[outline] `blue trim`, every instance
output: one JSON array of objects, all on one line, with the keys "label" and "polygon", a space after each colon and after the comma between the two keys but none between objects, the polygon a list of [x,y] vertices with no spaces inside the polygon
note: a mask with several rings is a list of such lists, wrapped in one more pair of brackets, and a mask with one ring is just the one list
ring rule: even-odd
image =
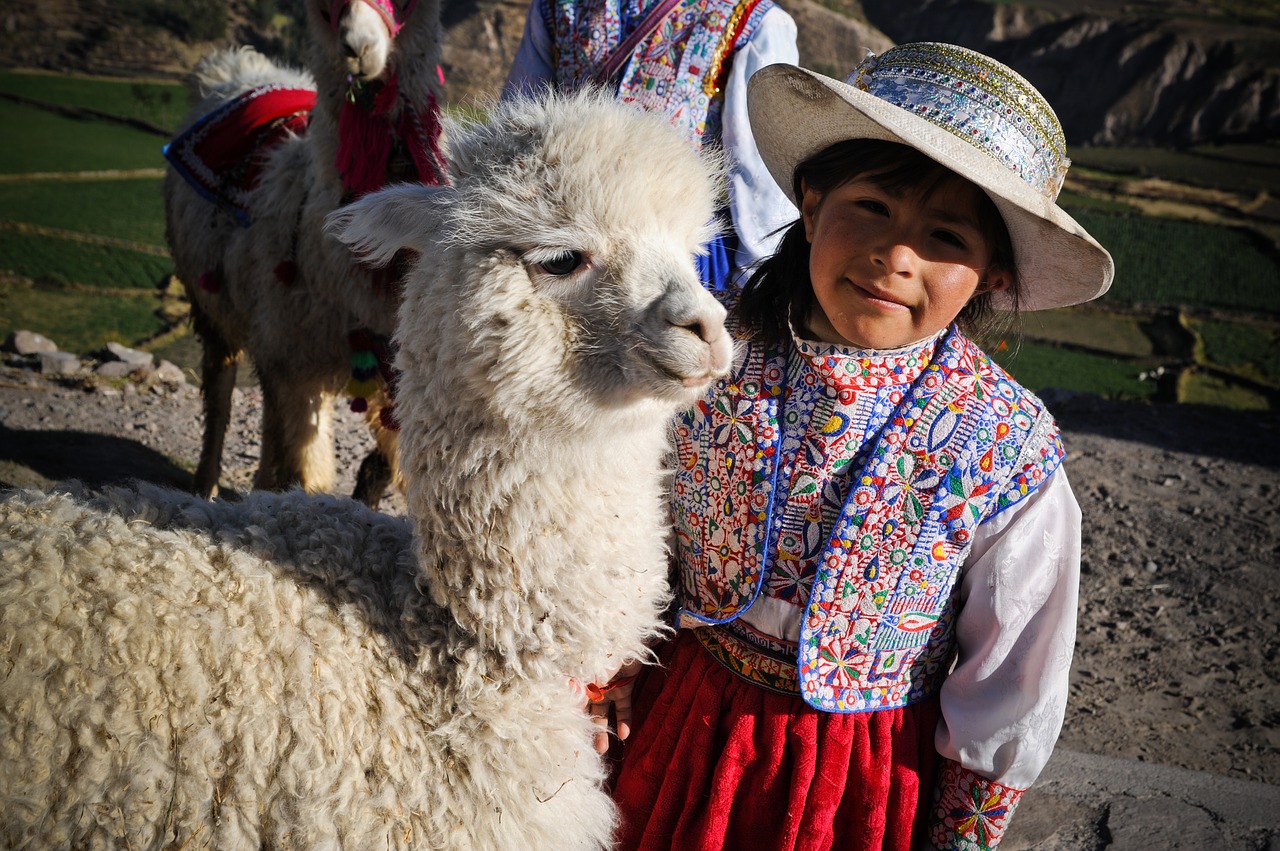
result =
[{"label": "blue trim", "polygon": [[737,236],[731,231],[718,233],[705,247],[708,253],[695,257],[697,266],[699,277],[705,287],[712,291],[727,291],[733,282],[733,266],[732,257],[737,251]]},{"label": "blue trim", "polygon": [[[764,548],[761,553],[760,569],[751,598],[728,617],[716,620],[699,615],[681,607],[677,610],[676,623],[685,614],[707,625],[719,625],[729,623],[737,619],[752,606],[759,596],[770,569],[769,556],[771,542],[776,545],[777,538],[774,533],[772,521],[776,504],[777,484],[781,463],[782,423],[790,379],[789,374],[792,346],[788,344],[781,351],[763,352],[760,373],[760,388],[765,389],[764,376],[771,362],[781,359],[783,366],[782,392],[778,396],[769,395],[764,404],[771,405],[774,420],[777,424],[777,448],[770,480],[770,495],[764,519]],[[752,487],[757,489],[762,482],[753,480]]]}]

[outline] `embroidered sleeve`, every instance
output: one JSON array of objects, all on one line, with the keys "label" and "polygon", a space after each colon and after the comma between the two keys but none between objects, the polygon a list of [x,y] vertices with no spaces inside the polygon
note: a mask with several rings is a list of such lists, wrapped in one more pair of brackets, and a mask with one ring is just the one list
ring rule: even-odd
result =
[{"label": "embroidered sleeve", "polygon": [[954,761],[942,760],[928,821],[929,847],[946,851],[986,851],[999,845],[1023,791],[987,779],[964,768]]}]

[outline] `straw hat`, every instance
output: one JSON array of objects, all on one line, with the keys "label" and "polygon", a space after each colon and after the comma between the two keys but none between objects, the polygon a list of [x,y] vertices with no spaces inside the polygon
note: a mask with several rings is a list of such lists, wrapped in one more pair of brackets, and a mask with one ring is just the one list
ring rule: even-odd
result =
[{"label": "straw hat", "polygon": [[[908,144],[983,189],[995,203],[1010,233],[1021,287],[1019,308],[1037,310],[1080,303],[1098,297],[1109,288],[1115,270],[1110,254],[1055,202],[1069,164],[1059,120],[1043,97],[1020,75],[988,57],[962,47],[936,43],[915,43],[896,46],[877,56],[870,53],[844,83],[795,66],[771,65],[751,76],[748,98],[750,123],[764,163],[785,194],[791,195],[796,166],[833,144],[850,139],[880,139]],[[996,293],[995,307],[1011,308],[1011,301]]]}]

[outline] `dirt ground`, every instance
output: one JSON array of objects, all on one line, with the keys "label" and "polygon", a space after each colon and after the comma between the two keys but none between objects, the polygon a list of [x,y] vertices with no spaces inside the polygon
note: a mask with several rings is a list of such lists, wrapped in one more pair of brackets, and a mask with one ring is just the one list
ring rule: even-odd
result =
[{"label": "dirt ground", "polygon": [[[1084,513],[1084,553],[1077,655],[1062,745],[1076,751],[1136,759],[1280,785],[1280,435],[1280,416],[1186,406],[1145,406],[1049,392],[1044,395],[1063,426],[1069,456],[1066,468]],[[186,487],[198,453],[200,422],[198,393],[194,387],[97,386],[76,379],[54,384],[15,367],[0,369],[0,482],[28,486],[76,476],[92,485],[135,477]],[[225,481],[240,489],[248,487],[256,460],[260,399],[255,388],[239,390],[225,461]],[[371,444],[356,415],[338,408],[340,489],[350,491],[356,467]],[[384,507],[399,513],[404,503],[394,497]]]}]

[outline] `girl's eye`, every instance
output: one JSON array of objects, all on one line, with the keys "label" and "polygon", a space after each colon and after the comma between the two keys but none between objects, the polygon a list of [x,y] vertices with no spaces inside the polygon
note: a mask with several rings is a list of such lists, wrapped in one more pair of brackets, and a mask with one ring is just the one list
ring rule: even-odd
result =
[{"label": "girl's eye", "polygon": [[886,214],[888,211],[886,205],[878,201],[870,199],[864,199],[858,202],[860,207],[870,212],[878,214]]},{"label": "girl's eye", "polygon": [[564,251],[550,258],[540,261],[535,265],[547,274],[556,277],[563,277],[571,274],[582,266],[584,262],[584,257],[582,253],[577,251]]},{"label": "girl's eye", "polygon": [[940,230],[934,232],[934,238],[947,244],[959,248],[965,248],[964,240],[954,233],[948,231]]}]

